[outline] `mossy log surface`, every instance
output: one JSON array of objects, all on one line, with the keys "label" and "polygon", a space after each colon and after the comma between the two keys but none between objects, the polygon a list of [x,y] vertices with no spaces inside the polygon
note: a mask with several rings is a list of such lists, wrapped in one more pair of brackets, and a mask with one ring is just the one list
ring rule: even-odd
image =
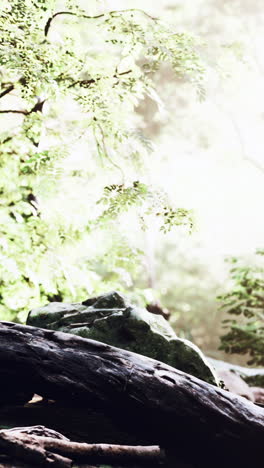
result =
[{"label": "mossy log surface", "polygon": [[159,445],[179,458],[200,467],[258,467],[263,455],[264,425],[264,410],[241,398],[171,367],[146,357],[94,341],[63,333],[5,322],[0,322],[0,401],[2,405],[16,399],[16,393],[21,396],[36,393],[46,398],[62,402],[67,405],[78,405],[83,407],[83,413],[85,417],[85,408],[97,408],[103,411],[119,425],[132,433],[147,435],[149,443]]}]

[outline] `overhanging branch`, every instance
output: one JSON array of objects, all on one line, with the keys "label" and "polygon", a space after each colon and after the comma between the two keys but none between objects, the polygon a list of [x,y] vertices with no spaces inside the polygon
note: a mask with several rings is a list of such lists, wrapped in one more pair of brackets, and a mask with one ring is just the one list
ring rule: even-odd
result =
[{"label": "overhanging branch", "polygon": [[48,34],[51,26],[52,21],[58,16],[67,15],[73,16],[90,20],[93,20],[109,16],[109,17],[113,17],[116,15],[121,15],[126,13],[130,13],[137,12],[145,16],[154,21],[157,21],[158,19],[150,15],[143,10],[139,9],[133,9],[129,9],[112,11],[93,16],[78,13],[67,11],[60,11],[53,14],[48,20],[46,24],[44,30],[44,34],[46,38]]}]

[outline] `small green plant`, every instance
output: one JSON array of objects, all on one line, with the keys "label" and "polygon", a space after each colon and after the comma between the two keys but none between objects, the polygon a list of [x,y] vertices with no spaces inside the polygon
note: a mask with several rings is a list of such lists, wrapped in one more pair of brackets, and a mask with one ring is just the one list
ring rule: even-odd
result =
[{"label": "small green plant", "polygon": [[234,318],[224,320],[225,328],[228,328],[228,332],[221,337],[221,344],[220,348],[228,353],[249,354],[250,358],[247,364],[264,366],[264,273],[263,260],[264,250],[257,250],[255,258],[256,262],[252,265],[245,265],[242,260],[235,258],[229,260],[232,265],[230,272],[233,285],[231,291],[218,297],[222,303],[221,307],[229,314],[234,316]]}]

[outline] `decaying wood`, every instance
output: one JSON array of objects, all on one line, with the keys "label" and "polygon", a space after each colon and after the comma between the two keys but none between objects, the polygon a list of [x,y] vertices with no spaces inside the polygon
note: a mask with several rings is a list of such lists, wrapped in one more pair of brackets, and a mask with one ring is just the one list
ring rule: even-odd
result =
[{"label": "decaying wood", "polygon": [[[46,448],[41,439],[45,439],[45,437],[41,437],[29,434],[25,432],[13,431],[8,431],[0,430],[0,446],[1,456],[6,456],[7,460],[23,462],[28,464],[28,466],[38,466],[60,468],[72,468],[72,460],[69,458],[53,452],[48,448]],[[57,439],[50,439],[55,441]]]},{"label": "decaying wood", "polygon": [[76,404],[102,408],[110,414],[113,419],[132,431],[147,433],[151,443],[163,446],[172,453],[178,453],[179,457],[203,467],[258,467],[263,455],[264,425],[264,410],[243,399],[157,361],[94,341],[67,334],[4,322],[0,322],[0,401],[5,402],[6,392],[18,387],[25,392],[33,392],[54,400],[62,400],[72,405]]},{"label": "decaying wood", "polygon": [[92,444],[72,442],[65,437],[58,433],[41,426],[36,427],[20,428],[14,428],[10,430],[0,430],[0,442],[1,454],[13,459],[17,459],[21,462],[27,462],[36,466],[40,466],[60,468],[71,468],[73,463],[83,462],[110,463],[126,463],[155,464],[160,463],[165,460],[165,455],[158,446],[128,446],[104,444]]},{"label": "decaying wood", "polygon": [[85,443],[69,442],[61,440],[56,440],[52,438],[38,437],[34,437],[45,449],[66,456],[70,456],[72,459],[80,461],[90,461],[91,457],[95,462],[104,462],[112,463],[113,461],[121,463],[135,462],[146,463],[153,463],[162,461],[164,459],[164,455],[159,446],[128,446],[105,444],[89,444]]}]

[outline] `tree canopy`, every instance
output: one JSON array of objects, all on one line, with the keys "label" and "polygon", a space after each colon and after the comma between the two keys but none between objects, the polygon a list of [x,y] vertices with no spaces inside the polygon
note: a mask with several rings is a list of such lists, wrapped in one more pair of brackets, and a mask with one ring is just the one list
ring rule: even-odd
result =
[{"label": "tree canopy", "polygon": [[[142,10],[101,11],[95,4],[95,13],[91,14],[82,8],[78,1],[65,1],[60,8],[55,0],[13,0],[2,2],[0,22],[2,34],[0,49],[1,83],[0,98],[0,116],[2,127],[0,139],[1,152],[0,171],[1,190],[0,293],[0,312],[6,318],[24,318],[23,312],[48,300],[71,300],[118,285],[119,289],[126,288],[131,284],[130,273],[139,269],[138,253],[118,228],[133,217],[141,229],[154,220],[165,233],[175,226],[184,224],[191,230],[193,221],[189,211],[179,206],[172,206],[164,192],[148,184],[145,164],[151,164],[151,142],[138,131],[138,115],[135,111],[143,96],[149,96],[160,106],[153,79],[161,64],[167,62],[180,79],[192,81],[199,94],[203,92],[202,82],[204,67],[198,51],[198,41],[189,34],[175,32],[166,24]],[[93,252],[94,239],[101,238],[101,250]],[[111,233],[111,240],[106,240],[105,232]]]}]

